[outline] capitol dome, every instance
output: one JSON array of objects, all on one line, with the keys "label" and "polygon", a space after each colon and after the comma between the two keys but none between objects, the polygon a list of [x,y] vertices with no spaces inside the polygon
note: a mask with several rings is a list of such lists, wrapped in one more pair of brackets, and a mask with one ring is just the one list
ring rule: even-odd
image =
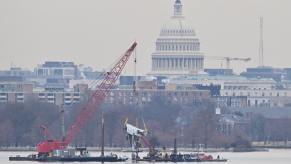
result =
[{"label": "capitol dome", "polygon": [[195,32],[193,28],[189,25],[186,22],[182,12],[182,4],[180,0],[176,0],[174,6],[174,11],[173,15],[169,21],[165,23],[161,30],[160,35],[161,36],[195,36]]},{"label": "capitol dome", "polygon": [[200,40],[196,37],[195,30],[191,26],[186,23],[186,19],[182,14],[182,8],[183,6],[180,0],[175,0],[174,9],[173,15],[170,20],[165,23],[160,32],[160,34],[156,41],[156,51],[152,55],[152,72],[149,74],[156,75],[182,75],[203,71],[204,65],[204,57],[200,50]]},{"label": "capitol dome", "polygon": [[164,24],[160,32],[160,36],[190,36],[194,37],[195,35],[195,31],[191,26],[187,24],[184,18],[185,17],[172,17],[169,21]]}]

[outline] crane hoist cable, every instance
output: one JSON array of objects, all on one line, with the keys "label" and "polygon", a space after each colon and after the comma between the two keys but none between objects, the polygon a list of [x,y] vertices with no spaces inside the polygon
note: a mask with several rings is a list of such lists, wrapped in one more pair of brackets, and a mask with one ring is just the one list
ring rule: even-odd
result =
[{"label": "crane hoist cable", "polygon": [[143,127],[144,128],[146,133],[148,133],[148,129],[145,122],[143,114],[143,110],[139,101],[139,90],[138,90],[136,85],[137,85],[138,78],[137,73],[137,49],[135,49],[133,53],[134,61],[134,73],[133,90],[133,94],[135,95],[136,99],[137,115],[136,122],[136,126],[139,127],[138,124],[139,126],[139,119],[141,119]]}]

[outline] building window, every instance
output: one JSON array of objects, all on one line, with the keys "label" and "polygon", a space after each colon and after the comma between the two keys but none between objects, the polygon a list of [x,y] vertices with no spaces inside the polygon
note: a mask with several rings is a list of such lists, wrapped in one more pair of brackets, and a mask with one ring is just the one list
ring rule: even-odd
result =
[{"label": "building window", "polygon": [[44,76],[44,72],[43,69],[38,69],[37,71],[37,75],[40,76]]},{"label": "building window", "polygon": [[63,76],[63,70],[61,69],[55,69],[54,72],[54,76]]},{"label": "building window", "polygon": [[6,93],[0,93],[0,96],[6,96]]},{"label": "building window", "polygon": [[24,102],[24,99],[22,98],[17,98],[17,102]]}]

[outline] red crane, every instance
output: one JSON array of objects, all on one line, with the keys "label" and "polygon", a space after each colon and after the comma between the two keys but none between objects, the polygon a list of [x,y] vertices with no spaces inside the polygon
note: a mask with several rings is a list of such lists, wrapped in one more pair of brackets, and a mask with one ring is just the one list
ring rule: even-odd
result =
[{"label": "red crane", "polygon": [[52,150],[62,149],[66,148],[72,141],[74,138],[86,124],[88,120],[89,120],[100,106],[106,96],[117,80],[126,64],[133,52],[138,43],[134,42],[128,50],[122,56],[119,60],[111,70],[105,74],[105,76],[100,85],[96,87],[96,90],[89,99],[87,104],[85,106],[68,131],[67,135],[66,136],[63,140],[49,140],[41,142],[37,145],[37,149],[38,153],[48,153],[54,151]]},{"label": "red crane", "polygon": [[156,152],[155,153],[155,148],[153,144],[148,140],[144,137],[146,136],[142,136],[141,138],[145,144],[145,145],[149,147],[149,154],[152,156],[154,156]]}]

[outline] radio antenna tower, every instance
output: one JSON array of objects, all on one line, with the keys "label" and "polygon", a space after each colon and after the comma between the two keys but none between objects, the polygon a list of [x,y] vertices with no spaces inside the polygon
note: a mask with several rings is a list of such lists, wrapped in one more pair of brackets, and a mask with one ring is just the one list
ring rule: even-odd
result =
[{"label": "radio antenna tower", "polygon": [[259,66],[262,66],[263,68],[264,64],[264,53],[263,38],[263,17],[261,17],[259,18],[260,26],[260,33],[259,48]]}]

